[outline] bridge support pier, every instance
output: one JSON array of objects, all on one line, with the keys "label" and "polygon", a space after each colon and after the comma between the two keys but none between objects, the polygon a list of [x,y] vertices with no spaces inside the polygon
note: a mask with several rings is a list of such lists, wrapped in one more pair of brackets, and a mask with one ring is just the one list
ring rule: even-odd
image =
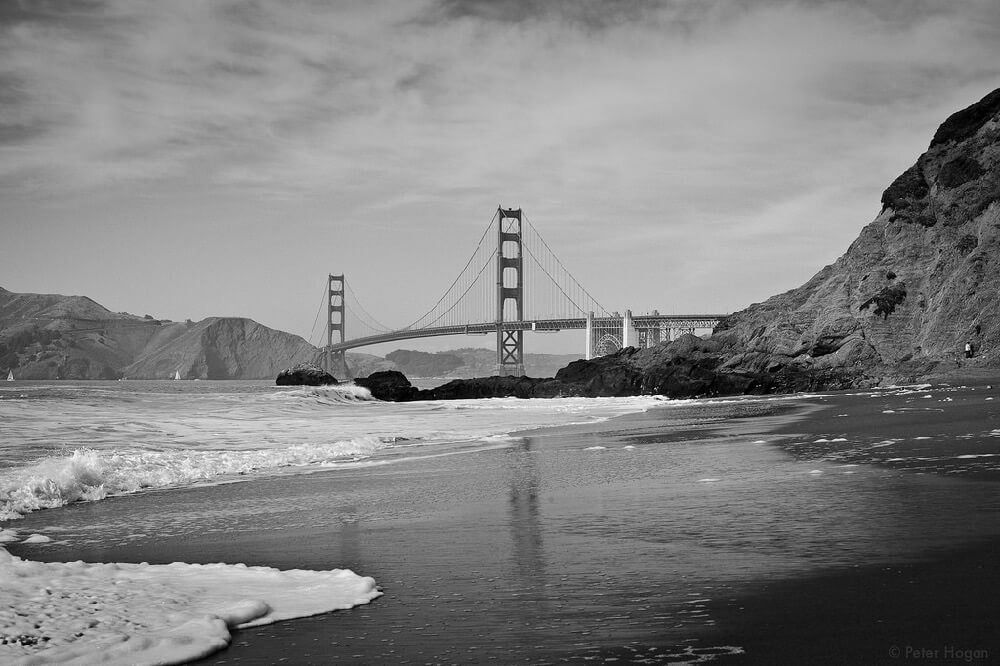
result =
[{"label": "bridge support pier", "polygon": [[[499,376],[524,376],[523,351],[523,331],[519,329],[515,330],[504,329],[504,321],[523,321],[523,265],[522,242],[522,209],[504,209],[498,206],[497,284],[498,308],[496,321],[497,329],[497,358],[496,371]],[[512,302],[513,312],[507,313],[507,302]]]},{"label": "bridge support pier", "polygon": [[325,370],[336,377],[341,378],[349,378],[349,372],[346,361],[346,351],[332,351],[331,348],[334,343],[334,331],[339,334],[339,343],[345,342],[345,283],[343,274],[335,275],[330,274],[328,278],[328,310],[327,347],[325,353]]},{"label": "bridge support pier", "polygon": [[591,311],[587,313],[586,322],[586,329],[585,342],[586,346],[585,359],[590,361],[594,355],[594,313]]}]

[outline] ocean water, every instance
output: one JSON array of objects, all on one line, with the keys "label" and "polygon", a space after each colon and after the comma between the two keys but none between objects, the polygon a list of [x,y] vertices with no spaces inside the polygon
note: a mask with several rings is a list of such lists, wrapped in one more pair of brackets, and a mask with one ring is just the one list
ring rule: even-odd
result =
[{"label": "ocean water", "polygon": [[507,433],[517,430],[574,423],[592,423],[663,402],[653,397],[614,399],[565,399],[548,401],[480,400],[395,404],[372,400],[367,390],[351,385],[324,387],[277,387],[265,382],[123,382],[0,383],[0,520],[17,518],[28,512],[141,491],[291,473],[353,465],[376,465],[398,456],[436,455],[503,443]]},{"label": "ocean water", "polygon": [[[815,571],[918,558],[1000,532],[1000,499],[995,483],[976,476],[1000,465],[991,395],[961,387],[910,387],[851,394],[673,401],[651,396],[619,399],[493,400],[393,404],[374,401],[356,387],[286,388],[251,382],[106,382],[17,384],[0,386],[0,534],[22,557],[0,553],[0,662],[46,663],[69,654],[85,664],[97,649],[121,663],[178,663],[212,653],[233,640],[231,629],[360,606],[336,617],[295,624],[318,652],[302,663],[395,663],[402,652],[431,663],[536,662],[703,663],[741,652],[740,646],[707,644],[699,638],[714,626],[710,605],[752,583]],[[837,407],[829,433],[802,435],[788,419],[817,407]],[[275,655],[264,650],[258,658],[247,633],[220,660],[240,649],[240,663],[268,663]],[[160,564],[114,564],[118,553]],[[234,560],[232,543],[254,544]]]},{"label": "ocean water", "polygon": [[[0,542],[48,543],[53,537],[19,530],[18,520],[33,512],[145,492],[167,492],[199,486],[240,483],[340,469],[374,467],[411,459],[432,458],[509,445],[509,432],[545,426],[596,422],[658,404],[658,398],[541,401],[489,400],[395,405],[373,400],[365,389],[352,386],[285,388],[262,382],[21,382],[0,384]],[[366,603],[380,595],[374,580],[347,570],[281,570],[243,565],[44,563],[13,557],[0,546],[0,662],[47,663],[54,660],[91,661],[98,654],[111,663],[182,662],[205,655],[229,643],[229,627],[244,627]]]}]

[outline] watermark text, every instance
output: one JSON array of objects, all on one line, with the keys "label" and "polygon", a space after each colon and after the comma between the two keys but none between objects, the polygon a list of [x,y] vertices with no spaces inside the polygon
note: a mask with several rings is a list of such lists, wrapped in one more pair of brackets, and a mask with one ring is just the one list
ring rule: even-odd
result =
[{"label": "watermark text", "polygon": [[990,657],[989,649],[950,645],[945,645],[937,647],[905,645],[894,645],[889,648],[889,656],[894,659],[913,661],[944,662],[951,661],[966,663],[987,662]]}]

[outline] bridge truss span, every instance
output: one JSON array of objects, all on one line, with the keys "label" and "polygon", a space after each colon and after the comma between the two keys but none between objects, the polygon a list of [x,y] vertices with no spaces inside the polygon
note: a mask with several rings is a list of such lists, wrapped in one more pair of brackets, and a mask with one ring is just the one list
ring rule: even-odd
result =
[{"label": "bridge truss span", "polygon": [[[648,347],[663,342],[675,339],[681,334],[712,330],[725,315],[642,315],[630,318],[625,314],[589,318],[591,329],[601,336],[611,335],[616,342],[614,348],[603,348],[603,353],[599,353],[600,345],[595,343],[587,358],[613,352],[624,346]],[[331,345],[328,349],[334,353],[341,353],[350,349],[410,339],[456,335],[488,335],[496,332],[498,324],[491,322],[411,329],[404,329],[355,338]],[[556,332],[564,330],[588,329],[588,318],[561,318],[554,319],[511,321],[503,322],[502,329],[507,332]],[[626,319],[630,322],[631,334],[625,332]]]},{"label": "bridge truss span", "polygon": [[[329,372],[347,374],[344,352],[349,349],[402,340],[453,335],[495,335],[497,348],[496,375],[523,375],[523,333],[586,329],[585,358],[606,354],[626,346],[649,346],[673,339],[682,333],[713,329],[725,315],[704,314],[680,315],[642,314],[609,312],[576,280],[530,222],[522,209],[498,207],[461,272],[430,310],[409,325],[395,330],[381,324],[363,308],[355,290],[343,275],[330,275],[323,295],[327,317],[324,361]],[[356,337],[346,338],[348,331]]]}]

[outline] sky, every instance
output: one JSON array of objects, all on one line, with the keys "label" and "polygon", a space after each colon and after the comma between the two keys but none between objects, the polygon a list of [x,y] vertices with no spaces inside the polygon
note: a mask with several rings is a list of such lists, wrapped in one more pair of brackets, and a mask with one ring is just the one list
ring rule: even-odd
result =
[{"label": "sky", "polygon": [[[431,308],[461,270],[498,206],[522,208],[570,273],[609,310],[727,313],[800,285],[839,256],[879,210],[881,192],[922,153],[942,120],[1000,86],[1000,4],[994,0],[659,0],[299,0],[260,2],[224,0],[0,0],[0,286],[11,291],[87,295],[111,310],[178,320],[240,315],[312,340],[328,273],[344,273],[366,311],[390,326],[405,326]],[[492,345],[481,338],[443,338],[390,345],[431,349]],[[526,351],[564,351],[562,339],[527,336]]]}]

